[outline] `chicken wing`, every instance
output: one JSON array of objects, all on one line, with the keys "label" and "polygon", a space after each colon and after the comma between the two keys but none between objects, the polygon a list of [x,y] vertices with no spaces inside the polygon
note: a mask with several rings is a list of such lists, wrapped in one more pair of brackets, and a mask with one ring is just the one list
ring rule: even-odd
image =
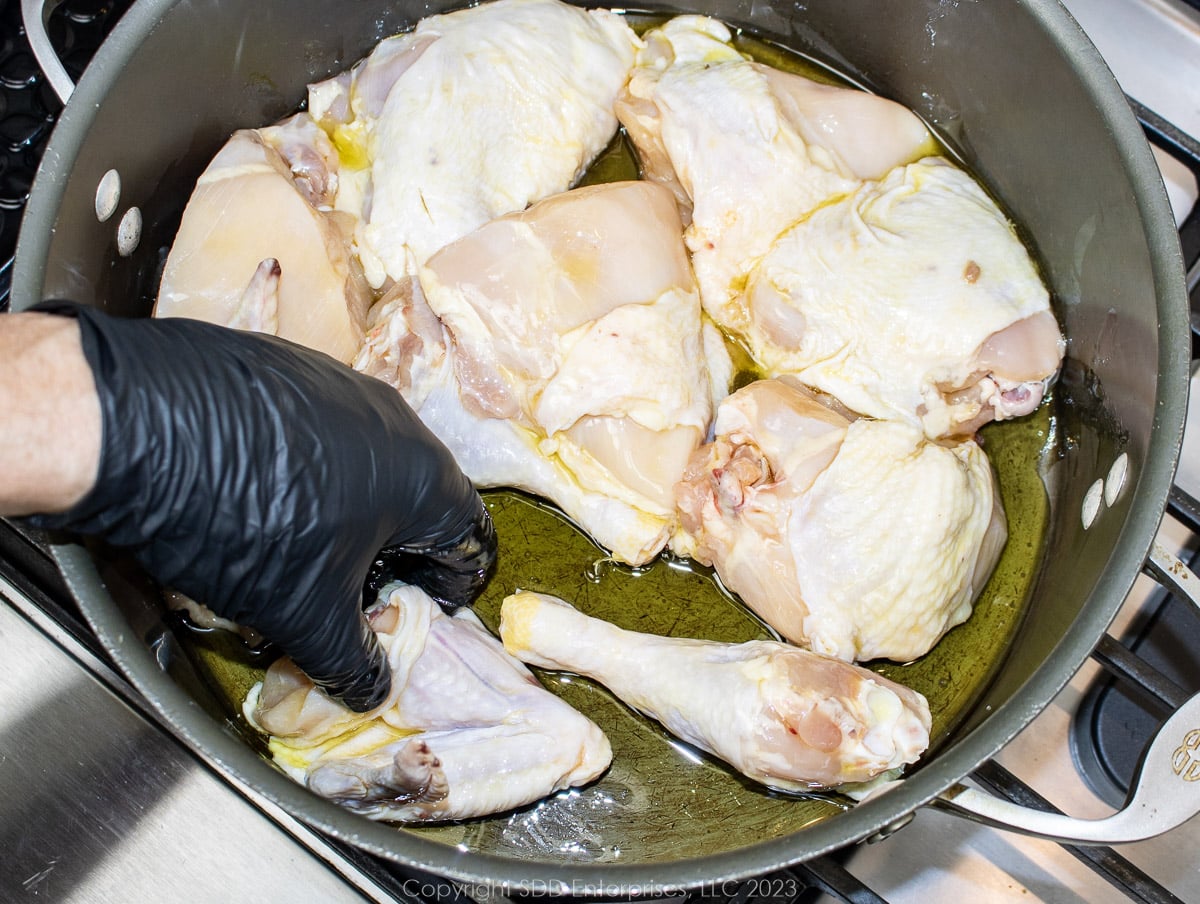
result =
[{"label": "chicken wing", "polygon": [[372,713],[356,714],[323,694],[287,659],[278,660],[248,695],[243,708],[249,722],[271,736],[269,746],[275,760],[288,774],[314,791],[375,820],[440,821],[485,815],[525,805],[564,788],[586,784],[606,770],[612,757],[608,740],[595,724],[545,689],[521,663],[505,652],[469,609],[448,616],[417,587],[390,584],[368,616],[387,653],[394,681],[389,699]]}]

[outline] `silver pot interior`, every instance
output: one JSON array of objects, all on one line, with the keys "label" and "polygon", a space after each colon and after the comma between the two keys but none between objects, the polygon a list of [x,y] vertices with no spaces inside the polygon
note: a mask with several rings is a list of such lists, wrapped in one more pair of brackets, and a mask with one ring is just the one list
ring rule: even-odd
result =
[{"label": "silver pot interior", "polygon": [[[160,669],[146,642],[160,628],[157,602],[147,586],[106,569],[77,545],[58,548],[60,562],[89,619],[122,668],[185,738],[294,813],[364,848],[452,877],[517,881],[604,877],[605,886],[683,883],[755,874],[867,836],[932,797],[993,754],[1037,713],[1089,654],[1137,575],[1163,510],[1182,432],[1189,349],[1181,258],[1161,181],[1140,129],[1098,55],[1057,3],[815,0],[806,3],[694,0],[685,11],[709,13],[825,62],[869,88],[914,108],[963,158],[1027,233],[1052,288],[1070,346],[1052,420],[1054,449],[1047,475],[1052,517],[1031,603],[1006,656],[970,714],[901,788],[855,809],[792,834],[737,843],[703,858],[599,867],[463,853],[441,843],[357,818],[293,785]],[[17,310],[49,296],[77,299],[125,316],[149,313],[163,262],[194,180],[233,129],[270,123],[300,106],[306,83],[346,69],[382,38],[457,3],[310,2],[139,0],[98,54],[60,120],[31,196],[18,250],[13,296]],[[1129,479],[1121,495],[1086,530],[1080,513],[1085,494],[1121,454],[1128,455]],[[101,224],[95,213],[96,186],[110,167],[121,174],[119,215]],[[128,258],[117,253],[116,220],[135,204],[143,214],[142,242]],[[648,11],[682,11],[655,4]]]}]

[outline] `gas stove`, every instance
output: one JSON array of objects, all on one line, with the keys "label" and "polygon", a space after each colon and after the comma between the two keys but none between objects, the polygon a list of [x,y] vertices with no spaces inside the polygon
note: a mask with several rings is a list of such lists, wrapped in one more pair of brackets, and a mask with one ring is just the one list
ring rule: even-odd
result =
[{"label": "gas stove", "polygon": [[[180,742],[114,669],[75,612],[53,566],[36,542],[7,529],[0,539],[0,690],[9,702],[0,726],[0,811],[10,840],[0,864],[0,897],[99,902],[147,898],[207,901],[238,900],[263,887],[280,899],[384,902],[505,901],[507,889],[463,886],[371,858],[301,824]],[[887,838],[820,857],[788,870],[738,883],[662,896],[670,900],[714,898],[739,904],[848,901],[941,902],[1200,901],[1200,866],[1194,858],[1200,827],[1195,820],[1157,839],[1115,849],[1070,847],[978,826],[936,810],[922,810]],[[1200,614],[1147,575],[1139,579],[1104,643],[1051,705],[970,781],[1003,797],[1089,819],[1105,815],[1121,804],[1141,751],[1174,704],[1200,690]],[[1200,209],[1196,206],[1200,137],[1200,0],[1069,0],[1066,5],[1108,60],[1154,144],[1183,242],[1193,306],[1200,302]],[[18,4],[0,0],[0,311],[4,308],[17,227],[34,170],[58,109],[23,41]],[[1159,544],[1188,563],[1200,557],[1200,404],[1193,404],[1170,512],[1159,533]],[[116,0],[69,0],[51,16],[51,36],[76,76],[127,4]]]}]

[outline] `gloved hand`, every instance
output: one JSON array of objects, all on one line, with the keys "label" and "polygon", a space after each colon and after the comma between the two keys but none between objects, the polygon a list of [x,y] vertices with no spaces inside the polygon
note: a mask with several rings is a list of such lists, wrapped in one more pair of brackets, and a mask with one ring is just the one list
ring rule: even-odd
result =
[{"label": "gloved hand", "polygon": [[154,578],[278,644],[315,683],[356,711],[372,709],[385,700],[391,684],[388,663],[361,610],[366,577],[374,590],[396,575],[421,586],[447,607],[469,604],[481,588],[496,554],[496,539],[483,503],[450,454],[391,386],[357,373],[326,356],[282,340],[184,319],[116,319],[92,308],[51,301],[35,309],[77,318],[101,403],[103,435],[97,483],[69,512],[26,519],[36,526],[98,536],[130,551]]}]

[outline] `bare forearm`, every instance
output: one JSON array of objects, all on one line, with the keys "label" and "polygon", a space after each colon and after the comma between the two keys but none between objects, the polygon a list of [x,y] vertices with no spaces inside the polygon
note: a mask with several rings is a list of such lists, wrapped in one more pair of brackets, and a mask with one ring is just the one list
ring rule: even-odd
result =
[{"label": "bare forearm", "polygon": [[78,326],[73,318],[36,313],[0,314],[0,515],[12,516],[63,511],[79,501],[93,485],[98,469],[101,438],[101,411],[92,374],[82,352]]}]

